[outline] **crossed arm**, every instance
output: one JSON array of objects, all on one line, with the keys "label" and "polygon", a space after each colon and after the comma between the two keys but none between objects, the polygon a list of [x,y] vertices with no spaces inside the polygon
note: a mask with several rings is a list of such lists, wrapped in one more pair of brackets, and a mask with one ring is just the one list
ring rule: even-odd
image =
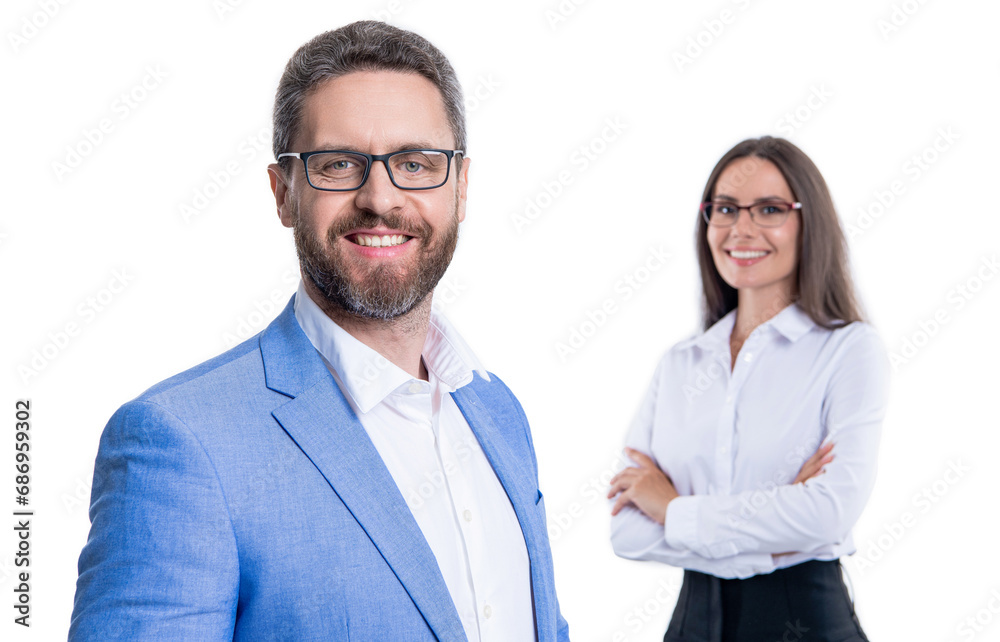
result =
[{"label": "crossed arm", "polygon": [[[663,525],[670,502],[680,496],[667,474],[662,471],[648,455],[632,448],[626,448],[625,453],[639,466],[625,468],[611,479],[608,500],[617,497],[610,514],[615,517],[626,505],[631,505],[659,524]],[[792,483],[799,484],[825,473],[825,466],[835,458],[832,452],[834,445],[832,441],[821,446],[803,465]]]},{"label": "crossed arm", "polygon": [[634,448],[626,452],[639,465],[622,470],[611,482],[608,497],[613,499],[612,540],[616,553],[629,559],[652,559],[687,567],[741,555],[733,564],[742,571],[767,572],[773,568],[773,557],[790,552],[808,552],[839,545],[847,539],[873,487],[881,422],[885,412],[888,366],[883,347],[873,332],[859,332],[842,346],[850,358],[842,358],[826,385],[820,421],[826,444],[806,460],[791,483],[729,494],[697,494],[679,495],[671,479],[650,456],[662,372],[659,368],[627,441]]}]

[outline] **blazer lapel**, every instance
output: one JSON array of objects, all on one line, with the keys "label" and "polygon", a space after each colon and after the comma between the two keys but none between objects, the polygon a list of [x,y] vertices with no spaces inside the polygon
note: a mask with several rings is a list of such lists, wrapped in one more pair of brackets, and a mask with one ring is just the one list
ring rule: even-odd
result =
[{"label": "blazer lapel", "polygon": [[268,387],[293,398],[272,412],[273,416],[328,481],[335,492],[362,527],[401,582],[439,640],[466,640],[465,633],[434,555],[379,454],[316,351],[299,327],[290,302],[282,314],[261,336],[260,343]]},{"label": "blazer lapel", "polygon": [[489,410],[478,394],[473,390],[472,385],[466,385],[452,393],[453,397],[466,419],[509,497],[523,530],[527,521],[532,527],[537,526],[534,512],[524,510],[529,507],[533,509],[537,498],[534,472],[529,462],[515,456]]},{"label": "blazer lapel", "polygon": [[547,632],[539,622],[539,614],[549,613],[549,589],[553,582],[548,570],[551,564],[545,524],[536,505],[539,498],[535,472],[527,458],[516,456],[506,441],[515,437],[507,437],[495,422],[487,404],[476,391],[474,382],[457,390],[452,395],[478,440],[493,469],[505,490],[520,524],[530,562],[533,598],[536,615],[536,625],[539,641],[544,642],[548,637]]}]

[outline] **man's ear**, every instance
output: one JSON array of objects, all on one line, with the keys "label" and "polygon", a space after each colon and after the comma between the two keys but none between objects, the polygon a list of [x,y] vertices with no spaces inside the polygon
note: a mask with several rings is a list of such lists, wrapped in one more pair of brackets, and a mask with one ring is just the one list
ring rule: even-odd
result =
[{"label": "man's ear", "polygon": [[462,159],[461,169],[458,171],[456,184],[457,196],[457,208],[458,218],[460,222],[464,221],[466,210],[466,205],[468,185],[468,171],[471,160],[464,157]]},{"label": "man's ear", "polygon": [[267,166],[271,188],[275,198],[277,213],[283,225],[290,228],[294,226],[294,209],[291,205],[290,201],[291,195],[291,190],[283,170],[278,163],[273,163]]}]

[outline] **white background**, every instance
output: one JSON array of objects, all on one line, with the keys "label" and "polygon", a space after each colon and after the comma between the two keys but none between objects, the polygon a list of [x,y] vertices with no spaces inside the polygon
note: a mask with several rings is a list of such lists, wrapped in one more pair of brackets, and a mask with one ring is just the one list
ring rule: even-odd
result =
[{"label": "white background", "polygon": [[[159,4],[104,0],[54,4],[45,17],[40,0],[9,0],[2,12],[3,204],[0,225],[3,363],[0,505],[7,507],[0,536],[0,638],[62,640],[69,626],[79,552],[87,538],[89,487],[99,434],[115,408],[154,383],[225,350],[228,336],[261,330],[296,287],[291,233],[279,225],[267,183],[273,91],[289,54],[315,34],[357,19],[379,17],[428,37],[454,62],[469,98],[470,191],[468,213],[442,305],[489,368],[516,391],[531,419],[551,525],[559,597],[574,640],[660,640],[673,605],[680,570],[617,559],[609,548],[607,505],[597,497],[621,448],[624,431],[662,351],[698,329],[699,308],[693,230],[702,185],[720,154],[743,138],[767,133],[787,136],[824,171],[845,225],[852,225],[851,260],[860,293],[890,352],[898,354],[874,494],[854,533],[860,552],[847,561],[862,622],[873,640],[996,639],[1000,563],[995,548],[997,503],[996,330],[1000,281],[985,265],[1000,252],[997,197],[998,11],[995,2],[767,1],[666,3],[595,0],[539,3],[235,1],[189,0]],[[32,629],[13,625],[14,402],[32,401]],[[566,359],[555,350],[608,298],[616,310]],[[649,273],[640,270],[659,247],[670,260]],[[572,178],[553,199],[545,189],[564,170]],[[108,132],[88,148],[87,135],[105,119]],[[899,194],[887,208],[878,204],[896,180]],[[638,289],[615,283],[629,275],[646,279]],[[529,200],[543,206],[520,228]],[[582,166],[580,147],[590,148],[595,159]],[[962,621],[979,616],[982,633]],[[936,501],[914,501],[926,489]],[[895,6],[898,29],[887,30]],[[218,179],[228,164],[239,173]],[[879,215],[858,221],[864,208]]]}]

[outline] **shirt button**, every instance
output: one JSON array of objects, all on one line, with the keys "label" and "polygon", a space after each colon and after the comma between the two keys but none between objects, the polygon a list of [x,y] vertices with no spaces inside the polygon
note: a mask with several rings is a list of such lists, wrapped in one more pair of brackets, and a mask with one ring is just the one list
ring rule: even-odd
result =
[{"label": "shirt button", "polygon": [[472,514],[471,510],[467,509],[463,511],[463,517],[467,523],[472,521]]},{"label": "shirt button", "polygon": [[488,604],[484,606],[483,610],[483,614],[485,618],[489,619],[492,615],[492,607]]},{"label": "shirt button", "polygon": [[752,361],[753,355],[753,353],[747,353],[745,356],[744,360],[745,362],[749,362]]},{"label": "shirt button", "polygon": [[726,396],[726,403],[732,403],[733,397],[731,394]]},{"label": "shirt button", "polygon": [[420,392],[422,388],[421,384],[417,382],[413,382],[409,385],[408,390],[409,392],[414,394]]}]

